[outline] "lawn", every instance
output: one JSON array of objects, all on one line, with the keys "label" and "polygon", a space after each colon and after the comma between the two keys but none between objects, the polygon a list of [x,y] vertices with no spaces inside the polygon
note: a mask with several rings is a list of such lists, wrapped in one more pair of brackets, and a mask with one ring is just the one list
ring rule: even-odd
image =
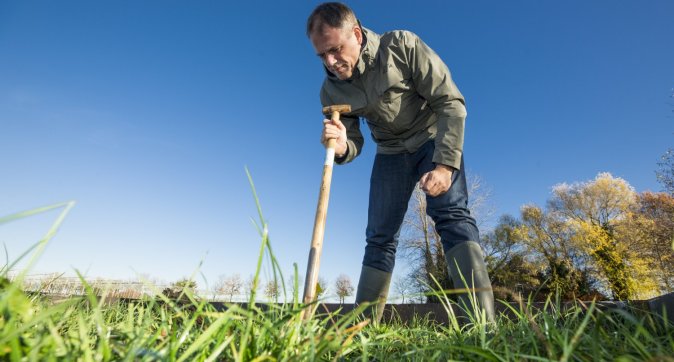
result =
[{"label": "lawn", "polygon": [[341,360],[383,361],[398,360],[462,360],[502,361],[511,360],[553,361],[598,361],[603,360],[674,361],[674,326],[656,315],[634,310],[599,310],[594,304],[560,308],[560,304],[550,300],[542,311],[526,305],[512,309],[512,317],[501,316],[496,325],[485,324],[475,317],[469,323],[440,325],[422,318],[405,323],[399,320],[375,325],[360,319],[359,312],[318,314],[306,322],[300,318],[301,306],[297,303],[243,306],[231,305],[227,310],[217,310],[207,302],[187,296],[179,302],[160,297],[146,300],[102,302],[90,288],[87,297],[77,297],[55,302],[38,295],[25,295],[13,282],[3,286],[0,302],[0,359],[16,361],[74,360],[93,361],[127,360],[132,361],[184,361]]},{"label": "lawn", "polygon": [[[486,323],[478,316],[472,316],[469,321],[460,323],[447,303],[450,299],[443,296],[450,323],[446,325],[437,324],[421,316],[411,321],[396,320],[376,325],[361,317],[364,305],[349,313],[316,314],[307,320],[300,318],[304,307],[296,294],[285,299],[293,301],[283,304],[255,305],[256,295],[252,291],[248,305],[231,304],[226,310],[216,310],[209,302],[196,298],[188,293],[177,299],[170,299],[160,293],[143,300],[107,300],[90,286],[86,286],[86,295],[54,302],[40,293],[27,293],[22,290],[22,280],[56,231],[73,204],[65,203],[0,218],[0,225],[16,219],[55,209],[63,210],[45,237],[19,259],[28,259],[23,269],[9,281],[8,274],[17,264],[18,260],[0,268],[0,360],[21,361],[57,361],[65,360],[98,361],[198,361],[354,360],[373,361],[409,360],[417,361],[440,360],[508,361],[513,360],[549,361],[600,361],[605,360],[674,361],[674,326],[665,317],[633,309],[600,309],[593,303],[567,306],[551,295],[542,309],[525,301],[509,309],[508,316],[502,314],[494,325]],[[263,263],[268,262],[280,280],[284,280],[276,263],[268,241],[267,227],[260,212],[259,230],[261,243],[255,278],[256,284]]]}]

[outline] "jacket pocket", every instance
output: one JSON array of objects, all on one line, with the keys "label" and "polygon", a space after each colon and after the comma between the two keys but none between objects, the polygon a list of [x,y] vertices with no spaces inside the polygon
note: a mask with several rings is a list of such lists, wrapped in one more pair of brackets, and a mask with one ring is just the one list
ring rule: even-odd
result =
[{"label": "jacket pocket", "polygon": [[376,86],[376,90],[378,98],[374,107],[376,110],[383,126],[387,128],[395,134],[401,131],[399,125],[396,125],[396,119],[400,112],[404,93],[409,91],[409,81],[406,81],[398,71],[392,68],[387,73],[381,74],[381,77]]}]

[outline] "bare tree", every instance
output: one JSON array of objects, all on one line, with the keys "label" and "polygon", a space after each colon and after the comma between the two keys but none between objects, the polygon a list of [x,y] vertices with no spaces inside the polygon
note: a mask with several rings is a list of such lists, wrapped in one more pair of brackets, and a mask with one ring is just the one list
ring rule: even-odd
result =
[{"label": "bare tree", "polygon": [[257,293],[257,289],[258,287],[256,284],[255,286],[254,277],[251,273],[244,283],[244,294],[245,292],[247,298],[249,298],[253,293]]},{"label": "bare tree", "polygon": [[341,274],[336,280],[335,285],[336,293],[340,300],[340,304],[343,304],[345,297],[351,296],[353,294],[354,288],[350,279],[347,275]]},{"label": "bare tree", "polygon": [[301,293],[303,290],[304,284],[302,276],[297,275],[297,283],[295,280],[295,276],[292,276],[288,277],[287,283],[287,287],[289,287],[291,292],[291,298],[293,298],[297,297],[297,301],[301,301],[302,296]]},{"label": "bare tree", "polygon": [[225,281],[227,277],[225,274],[221,274],[223,275],[219,275],[218,280],[214,283],[212,287],[213,291],[213,301],[217,300],[220,295],[224,294],[223,289],[224,291],[224,287]]},{"label": "bare tree", "polygon": [[661,159],[657,164],[659,169],[656,172],[656,176],[658,181],[662,186],[664,191],[668,193],[670,196],[674,196],[674,149],[669,148],[662,156]]},{"label": "bare tree", "polygon": [[[410,200],[410,204],[401,229],[400,248],[402,257],[407,259],[412,268],[407,279],[414,288],[415,293],[422,295],[434,289],[453,289],[453,284],[448,272],[444,251],[440,236],[437,232],[433,220],[426,214],[426,195],[417,185]],[[490,189],[486,187],[482,179],[476,175],[468,175],[467,182],[469,197],[469,208],[471,213],[476,219],[478,226],[488,225],[494,214],[494,208],[491,202],[492,194]],[[437,302],[437,297],[432,295],[427,298],[427,302]]]},{"label": "bare tree", "polygon": [[[426,213],[426,195],[417,184],[410,201],[410,206],[403,222],[400,239],[401,245],[401,255],[408,260],[411,269],[408,279],[414,281],[415,292],[422,295],[437,287],[435,280],[440,284],[440,289],[451,289],[452,285],[449,275],[440,236],[435,229],[433,221]],[[437,302],[431,296],[427,302]]]},{"label": "bare tree", "polygon": [[270,302],[271,301],[277,302],[280,292],[279,284],[278,280],[274,279],[266,282],[264,288],[264,293]]},{"label": "bare tree", "polygon": [[396,278],[393,285],[395,291],[401,298],[401,303],[404,304],[405,302],[405,298],[412,288],[412,286],[409,280],[409,277],[399,275]]},{"label": "bare tree", "polygon": [[491,187],[490,188],[478,174],[467,173],[466,177],[469,199],[468,207],[472,216],[475,218],[477,224],[479,229],[490,228],[496,211],[496,209],[492,201],[493,199],[493,193]]},{"label": "bare tree", "polygon": [[228,301],[231,302],[234,296],[240,294],[243,288],[243,282],[241,278],[240,274],[236,273],[231,276],[221,275],[218,281],[215,286],[215,290],[216,294],[224,295],[229,297]]}]

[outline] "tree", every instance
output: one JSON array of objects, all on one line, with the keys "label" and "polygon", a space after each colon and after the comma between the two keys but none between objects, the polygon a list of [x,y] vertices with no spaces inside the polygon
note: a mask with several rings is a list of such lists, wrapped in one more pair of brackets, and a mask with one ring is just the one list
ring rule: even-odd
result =
[{"label": "tree", "polygon": [[251,274],[246,280],[244,284],[244,293],[246,294],[247,298],[250,298],[253,294],[257,293],[258,285],[255,284],[255,280],[254,275]]},{"label": "tree", "polygon": [[401,303],[404,304],[405,302],[405,298],[411,289],[412,286],[410,282],[408,277],[402,276],[398,275],[400,276],[397,276],[393,284],[394,289],[396,292],[401,298]]},{"label": "tree", "polygon": [[492,202],[493,196],[492,190],[479,175],[467,173],[466,177],[469,199],[468,207],[472,216],[475,218],[478,229],[489,228],[494,217],[496,209]]},{"label": "tree", "polygon": [[196,281],[185,278],[184,278],[174,283],[173,284],[173,288],[184,292],[189,292],[193,294],[196,292],[197,285]]},{"label": "tree", "polygon": [[264,293],[268,300],[271,301],[277,302],[280,293],[279,282],[275,279],[266,282],[264,288]]},{"label": "tree", "polygon": [[[669,148],[661,157],[660,161],[657,163],[658,167],[656,171],[656,177],[658,181],[663,186],[663,191],[667,193],[671,196],[674,196],[674,149]],[[674,99],[674,90],[673,88],[670,98]],[[672,244],[672,248],[674,248],[674,241]],[[674,103],[670,103],[673,107],[674,107]],[[674,112],[674,109],[671,111]]]},{"label": "tree", "polygon": [[569,242],[572,231],[565,222],[555,217],[555,215],[534,205],[526,205],[521,208],[521,222],[514,231],[516,239],[526,246],[527,250],[539,265],[539,280],[547,286],[542,291],[557,292],[566,299],[572,299],[584,295],[591,294],[590,282],[587,271],[583,267],[583,255],[574,245]]},{"label": "tree", "polygon": [[164,289],[162,293],[169,298],[173,299],[177,299],[181,301],[188,301],[190,296],[194,296],[196,293],[197,284],[196,281],[184,278],[173,283],[167,288]]},{"label": "tree", "polygon": [[241,292],[243,288],[243,282],[240,275],[238,273],[231,276],[221,275],[215,289],[216,293],[224,295],[229,296],[229,302],[232,302],[233,297]]},{"label": "tree", "polygon": [[553,186],[553,196],[549,203],[550,208],[570,220],[587,221],[609,230],[614,226],[614,221],[624,217],[626,213],[636,201],[636,194],[632,186],[623,179],[614,177],[609,173],[599,173],[593,181],[575,183],[571,185],[564,183]]},{"label": "tree", "polygon": [[486,254],[485,259],[495,295],[499,299],[513,300],[513,295],[527,295],[535,291],[540,285],[540,281],[536,276],[537,266],[528,256],[525,245],[519,242],[518,229],[520,223],[515,217],[508,215],[503,215],[494,230],[483,235],[482,242]]},{"label": "tree", "polygon": [[658,294],[674,292],[674,252],[670,246],[674,238],[674,196],[664,193],[656,193],[646,192],[639,195],[635,206],[626,219],[619,226],[619,235],[623,238],[622,242],[630,246],[633,252],[643,258],[647,259],[647,265],[653,280]]},{"label": "tree", "polygon": [[662,157],[661,155],[661,160],[657,163],[658,167],[656,174],[657,179],[663,187],[663,190],[669,194],[670,196],[674,196],[674,149],[669,148]]},{"label": "tree", "polygon": [[321,298],[327,292],[329,288],[327,280],[321,276],[319,276],[317,280],[316,287],[316,298],[317,300]]},{"label": "tree", "polygon": [[438,288],[445,290],[452,289],[453,284],[448,271],[441,239],[435,228],[432,220],[426,213],[426,196],[417,183],[410,201],[410,207],[404,219],[401,232],[401,253],[409,261],[411,268],[409,278],[419,294],[428,294],[427,303],[439,303],[438,297],[428,293]]},{"label": "tree", "polygon": [[[435,228],[434,222],[426,213],[426,195],[417,184],[411,197],[407,213],[402,224],[400,236],[400,243],[401,255],[408,260],[411,267],[408,279],[419,295],[429,295],[425,300],[429,303],[439,303],[438,296],[428,293],[435,289],[449,290],[453,288],[453,283],[449,274],[441,239]],[[482,227],[490,220],[494,213],[494,208],[491,202],[491,190],[486,187],[482,179],[475,175],[467,175],[467,184],[469,196],[469,207],[471,214],[476,220],[478,226]],[[449,298],[455,298],[453,293]]]},{"label": "tree", "polygon": [[335,287],[336,293],[340,300],[340,304],[343,304],[345,297],[351,296],[353,294],[354,288],[349,277],[345,274],[341,274],[335,281]]},{"label": "tree", "polygon": [[304,286],[303,277],[298,275],[297,278],[297,282],[295,282],[295,276],[289,276],[287,282],[291,289],[291,293],[292,298],[298,297],[297,298],[298,301],[301,301],[303,294],[302,296]]},{"label": "tree", "polygon": [[624,300],[632,298],[648,289],[649,273],[641,257],[630,250],[629,246],[617,236],[617,225],[626,218],[630,210],[636,203],[636,192],[624,179],[614,177],[609,173],[600,173],[594,180],[570,185],[560,184],[553,187],[553,196],[549,203],[550,209],[559,215],[560,219],[569,224],[574,231],[571,240],[592,259],[599,269],[615,299]]}]

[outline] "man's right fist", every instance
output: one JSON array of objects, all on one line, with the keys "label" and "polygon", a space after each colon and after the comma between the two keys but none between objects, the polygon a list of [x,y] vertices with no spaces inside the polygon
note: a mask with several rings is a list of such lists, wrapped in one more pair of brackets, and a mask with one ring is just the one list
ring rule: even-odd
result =
[{"label": "man's right fist", "polygon": [[336,157],[340,158],[344,156],[348,150],[347,145],[347,135],[346,128],[343,123],[339,120],[333,121],[329,119],[324,119],[324,126],[321,138],[321,143],[326,147],[328,146],[328,142],[331,138],[336,140],[335,153]]}]

